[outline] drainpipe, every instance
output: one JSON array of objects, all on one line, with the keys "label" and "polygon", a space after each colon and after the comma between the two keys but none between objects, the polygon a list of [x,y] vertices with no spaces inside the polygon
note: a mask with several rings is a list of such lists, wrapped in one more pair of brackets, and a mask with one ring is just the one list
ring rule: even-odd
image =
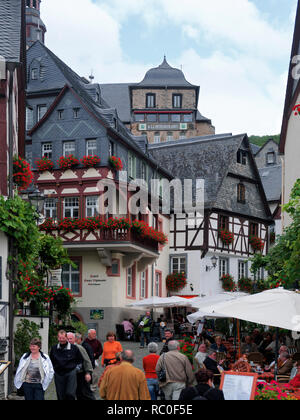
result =
[{"label": "drainpipe", "polygon": [[[8,198],[11,199],[13,198],[13,88],[14,72],[17,66],[17,63],[8,63],[7,68],[9,76],[9,83],[8,106],[8,148],[9,146],[8,154],[9,158],[8,159]],[[14,308],[13,287],[13,283],[14,273],[10,271],[9,278],[9,335],[8,358],[9,361],[13,361],[13,340]],[[11,363],[8,370],[8,394],[11,394],[13,391],[13,363]],[[10,236],[9,241],[9,246],[8,253],[9,257],[14,257],[14,245],[13,240]]]}]

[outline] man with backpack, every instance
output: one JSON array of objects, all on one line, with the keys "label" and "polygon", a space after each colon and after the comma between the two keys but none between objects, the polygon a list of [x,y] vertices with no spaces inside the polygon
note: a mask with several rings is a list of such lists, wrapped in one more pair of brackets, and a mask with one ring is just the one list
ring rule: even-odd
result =
[{"label": "man with backpack", "polygon": [[140,340],[141,338],[140,344],[140,348],[144,348],[145,344],[145,338],[147,346],[150,342],[151,329],[153,322],[150,311],[147,311],[145,315],[146,316],[142,316],[139,321],[138,324],[140,331]]}]

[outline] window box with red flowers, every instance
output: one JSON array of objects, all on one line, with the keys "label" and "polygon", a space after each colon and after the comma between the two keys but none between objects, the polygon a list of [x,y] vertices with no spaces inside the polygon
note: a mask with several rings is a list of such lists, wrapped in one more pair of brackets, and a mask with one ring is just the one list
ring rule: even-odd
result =
[{"label": "window box with red flowers", "polygon": [[187,284],[187,280],[186,275],[184,272],[177,273],[175,272],[167,276],[166,281],[166,286],[168,291],[177,292],[185,288]]},{"label": "window box with red flowers", "polygon": [[225,275],[223,275],[220,280],[221,280],[223,289],[228,292],[232,292],[236,291],[236,284],[233,277],[231,275],[227,274]]},{"label": "window box with red flowers", "polygon": [[168,241],[167,236],[163,233],[149,226],[146,222],[137,220],[136,220],[132,222],[132,229],[134,230],[143,237],[151,238],[152,239],[156,241],[162,245],[165,245]]},{"label": "window box with red flowers", "polygon": [[39,227],[41,231],[50,232],[58,229],[58,227],[55,221],[51,218],[47,219],[46,219],[44,223]]},{"label": "window box with red flowers", "polygon": [[264,241],[260,238],[256,236],[251,236],[250,235],[249,242],[251,246],[254,251],[263,251],[264,247]]},{"label": "window box with red flowers", "polygon": [[18,186],[20,190],[25,190],[29,187],[33,180],[33,174],[30,168],[30,164],[24,159],[20,157],[15,157],[13,161],[13,181],[16,186]]},{"label": "window box with red flowers", "polygon": [[45,171],[52,170],[54,166],[54,164],[51,160],[44,156],[44,157],[40,158],[42,159],[36,161],[36,165],[39,171],[41,172]]},{"label": "window box with red flowers", "polygon": [[233,243],[234,241],[234,233],[233,233],[226,229],[221,229],[219,232],[219,236],[221,240],[224,245],[229,245]]},{"label": "window box with red flowers", "polygon": [[60,168],[60,169],[65,170],[73,168],[79,164],[79,160],[76,158],[71,154],[71,155],[65,157],[63,156],[58,160],[58,164]]},{"label": "window box with red flowers", "polygon": [[80,160],[83,166],[89,168],[97,166],[101,161],[101,159],[97,156],[88,155],[86,156],[85,156]]},{"label": "window box with red flowers", "polygon": [[113,156],[112,155],[109,159],[109,162],[112,167],[116,170],[119,171],[123,169],[123,165],[121,159],[117,157]]}]

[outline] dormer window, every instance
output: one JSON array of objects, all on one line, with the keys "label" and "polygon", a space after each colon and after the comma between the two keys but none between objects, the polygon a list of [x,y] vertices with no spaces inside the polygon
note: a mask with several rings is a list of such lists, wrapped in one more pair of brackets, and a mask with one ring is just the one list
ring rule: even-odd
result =
[{"label": "dormer window", "polygon": [[274,165],[276,162],[276,157],[275,152],[268,152],[266,155],[267,166],[268,165]]},{"label": "dormer window", "polygon": [[34,80],[38,80],[38,73],[39,75],[38,70],[38,68],[33,68],[31,71],[31,79]]},{"label": "dormer window", "polygon": [[237,153],[237,163],[244,165],[247,165],[247,152],[243,150],[240,149]]},{"label": "dormer window", "polygon": [[156,95],[154,94],[147,94],[146,97],[146,108],[155,108],[156,104]]}]

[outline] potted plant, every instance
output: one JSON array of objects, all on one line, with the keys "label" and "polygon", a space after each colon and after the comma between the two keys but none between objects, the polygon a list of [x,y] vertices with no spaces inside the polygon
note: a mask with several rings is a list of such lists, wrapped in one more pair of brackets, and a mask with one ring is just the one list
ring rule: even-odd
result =
[{"label": "potted plant", "polygon": [[221,278],[222,285],[224,290],[228,292],[232,292],[236,291],[236,284],[233,277],[231,275],[227,274],[225,276],[224,274]]},{"label": "potted plant", "polygon": [[239,278],[238,284],[239,290],[242,292],[248,293],[252,293],[254,289],[254,285],[253,281],[249,278],[241,278],[240,280]]},{"label": "potted plant", "polygon": [[114,169],[118,171],[122,170],[123,169],[123,165],[121,159],[117,157],[113,156],[112,155],[109,159],[109,162],[110,164],[113,168]]},{"label": "potted plant", "polygon": [[289,394],[289,386],[285,386],[284,388],[279,387],[278,383],[274,381],[273,381],[269,384],[260,384],[257,388],[257,390],[255,396],[255,400],[258,401],[268,400],[281,401],[297,400],[298,399],[290,395]]},{"label": "potted plant", "polygon": [[71,154],[71,155],[65,157],[63,156],[60,157],[58,161],[58,164],[61,170],[65,170],[70,169],[78,165],[79,164],[79,160],[76,158]]},{"label": "potted plant", "polygon": [[173,273],[167,276],[166,281],[166,286],[168,291],[178,292],[179,291],[183,289],[187,284],[187,280],[186,275],[184,272],[176,273]]},{"label": "potted plant", "polygon": [[180,353],[184,354],[189,360],[193,366],[194,361],[194,357],[193,355],[195,348],[195,344],[193,343],[194,337],[192,336],[185,336],[184,335],[183,340],[179,341],[180,345]]},{"label": "potted plant", "polygon": [[20,157],[15,157],[13,160],[13,180],[14,184],[18,186],[20,190],[25,190],[29,187],[33,180],[33,174],[30,168],[30,164],[24,159]]},{"label": "potted plant", "polygon": [[52,170],[54,166],[54,164],[51,160],[44,156],[40,159],[36,161],[36,165],[39,171],[41,172],[49,170]]}]

